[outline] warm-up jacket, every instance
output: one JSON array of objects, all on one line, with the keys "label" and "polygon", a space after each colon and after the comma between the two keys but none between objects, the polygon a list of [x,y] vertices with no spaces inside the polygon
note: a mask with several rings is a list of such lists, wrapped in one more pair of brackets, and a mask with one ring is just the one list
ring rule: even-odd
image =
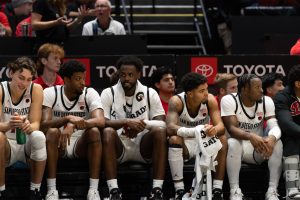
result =
[{"label": "warm-up jacket", "polygon": [[274,101],[276,109],[276,116],[278,120],[281,129],[284,135],[294,137],[300,139],[300,103],[295,94],[294,90],[287,86],[284,90],[280,92],[275,96]]}]

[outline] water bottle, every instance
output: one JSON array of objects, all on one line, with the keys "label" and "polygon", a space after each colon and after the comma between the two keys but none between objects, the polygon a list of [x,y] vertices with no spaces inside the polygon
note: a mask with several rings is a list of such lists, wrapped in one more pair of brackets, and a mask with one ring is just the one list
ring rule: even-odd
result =
[{"label": "water bottle", "polygon": [[22,145],[26,143],[26,135],[20,128],[16,128],[16,136],[17,144],[18,144]]}]

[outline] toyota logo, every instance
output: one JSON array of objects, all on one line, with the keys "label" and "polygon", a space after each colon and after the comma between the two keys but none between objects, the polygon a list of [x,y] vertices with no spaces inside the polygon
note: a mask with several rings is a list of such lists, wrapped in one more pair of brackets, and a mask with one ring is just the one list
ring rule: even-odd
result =
[{"label": "toyota logo", "polygon": [[195,72],[199,73],[207,77],[210,77],[213,73],[213,67],[209,65],[205,64],[200,64],[202,65],[198,65],[195,70]]}]

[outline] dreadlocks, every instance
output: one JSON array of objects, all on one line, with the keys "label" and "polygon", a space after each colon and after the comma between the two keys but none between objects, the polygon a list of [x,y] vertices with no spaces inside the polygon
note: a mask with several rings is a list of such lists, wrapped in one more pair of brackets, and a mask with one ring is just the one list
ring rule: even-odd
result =
[{"label": "dreadlocks", "polygon": [[241,93],[242,88],[245,88],[246,86],[250,86],[251,82],[252,79],[257,78],[259,78],[256,75],[252,74],[246,74],[242,75],[242,76],[238,78],[238,93]]}]

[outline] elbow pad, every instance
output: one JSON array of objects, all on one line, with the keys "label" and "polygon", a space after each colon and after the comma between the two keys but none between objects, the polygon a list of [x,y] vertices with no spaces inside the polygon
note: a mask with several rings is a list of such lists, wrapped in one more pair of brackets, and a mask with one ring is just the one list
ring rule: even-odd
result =
[{"label": "elbow pad", "polygon": [[276,118],[272,118],[268,120],[267,121],[267,126],[269,130],[268,135],[273,135],[276,139],[276,140],[280,139],[281,135],[281,129],[280,129]]}]

